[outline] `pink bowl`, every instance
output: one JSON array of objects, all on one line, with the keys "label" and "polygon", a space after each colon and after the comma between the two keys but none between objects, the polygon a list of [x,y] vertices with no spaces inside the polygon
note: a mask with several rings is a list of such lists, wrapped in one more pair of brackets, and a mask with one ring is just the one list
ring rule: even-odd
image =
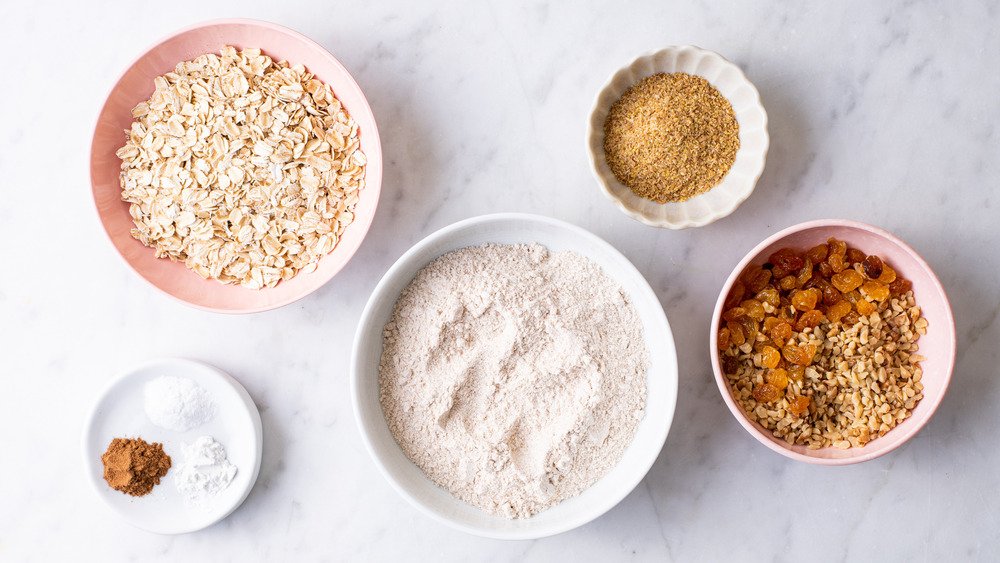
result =
[{"label": "pink bowl", "polygon": [[[349,261],[363,240],[374,216],[379,196],[382,174],[382,153],[375,120],[364,94],[347,70],[324,48],[299,33],[275,24],[252,20],[230,19],[198,24],[179,31],[156,44],[128,67],[111,90],[98,118],[91,147],[91,177],[94,200],[102,223],[113,245],[133,270],[159,290],[185,303],[204,310],[227,313],[252,313],[280,307],[308,295],[330,280]],[[226,44],[239,48],[257,47],[273,58],[301,64],[332,88],[360,129],[361,147],[367,158],[365,184],[355,210],[355,221],[348,227],[336,248],[318,262],[316,272],[299,275],[272,288],[253,290],[203,279],[180,263],[156,258],[153,251],[130,236],[132,221],[127,203],[121,200],[119,180],[120,162],[115,153],[125,140],[125,131],[130,127],[132,107],[152,95],[154,78],[173,69],[178,62],[192,59],[202,54],[219,51]]]},{"label": "pink bowl", "polygon": [[[715,378],[724,399],[730,410],[743,427],[765,446],[794,460],[823,465],[846,465],[870,460],[894,450],[915,435],[931,418],[944,396],[952,374],[956,353],[955,325],[948,299],[942,286],[926,262],[901,240],[884,230],[862,223],[844,220],[816,220],[792,226],[769,237],[748,253],[729,276],[718,299],[711,324],[710,353]],[[807,248],[825,242],[830,237],[835,237],[869,254],[876,254],[883,258],[903,277],[911,281],[915,298],[928,322],[927,333],[919,338],[920,354],[928,359],[921,363],[923,370],[924,398],[918,403],[911,416],[884,436],[873,440],[863,447],[844,450],[829,448],[810,450],[804,446],[791,446],[774,436],[760,424],[747,418],[743,410],[735,401],[721,367],[717,350],[718,334],[725,298],[741,272],[751,263],[763,264],[774,251],[782,247]]]}]

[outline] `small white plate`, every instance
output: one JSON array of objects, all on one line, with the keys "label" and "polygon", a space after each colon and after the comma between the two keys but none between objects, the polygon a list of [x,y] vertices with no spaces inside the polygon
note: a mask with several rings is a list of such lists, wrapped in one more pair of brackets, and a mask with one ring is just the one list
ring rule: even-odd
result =
[{"label": "small white plate", "polygon": [[[162,359],[146,363],[125,373],[106,388],[91,413],[84,432],[84,459],[89,479],[100,497],[116,512],[131,524],[151,532],[163,534],[181,534],[203,529],[223,519],[235,510],[247,497],[258,475],[262,451],[262,431],[259,413],[251,398],[241,384],[224,372],[202,363],[184,359]],[[133,497],[113,489],[104,481],[101,457],[114,437],[139,437],[149,442],[161,442],[172,461],[172,467],[150,494],[140,497]],[[145,414],[143,394],[144,383],[161,376],[174,376],[192,379],[205,389],[217,406],[213,419],[184,433],[161,428],[153,424]],[[176,488],[173,477],[183,460],[182,445],[205,435],[212,437],[225,447],[228,459],[239,469],[230,486],[204,506],[190,506]]]},{"label": "small white plate", "polygon": [[[691,46],[672,46],[639,57],[613,75],[597,95],[589,120],[587,142],[592,171],[602,191],[627,215],[650,226],[675,229],[703,226],[728,215],[750,196],[763,170],[769,143],[766,114],[757,91],[739,67],[714,52]],[[661,204],[639,196],[618,181],[607,164],[604,153],[604,124],[611,107],[631,86],[653,74],[679,72],[700,76],[712,84],[732,105],[739,127],[740,144],[734,164],[720,184],[708,191],[683,202]]]}]

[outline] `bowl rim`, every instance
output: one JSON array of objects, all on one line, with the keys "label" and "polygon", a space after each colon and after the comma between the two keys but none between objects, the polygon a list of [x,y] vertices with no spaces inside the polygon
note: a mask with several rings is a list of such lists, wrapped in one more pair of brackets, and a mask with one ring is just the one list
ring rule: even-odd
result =
[{"label": "bowl rim", "polygon": [[[431,233],[412,246],[397,259],[382,277],[371,293],[359,320],[352,345],[350,368],[350,392],[354,417],[367,452],[381,474],[396,492],[420,512],[445,525],[471,535],[502,540],[540,539],[569,531],[595,520],[619,504],[643,481],[662,452],[674,418],[678,393],[679,375],[676,347],[666,313],[645,276],[615,247],[594,233],[568,222],[537,214],[506,212],[475,216],[452,223]],[[529,528],[508,532],[486,529],[462,524],[435,511],[412,495],[389,471],[373,444],[372,433],[363,422],[361,411],[360,388],[362,384],[358,366],[364,334],[370,331],[377,299],[383,296],[386,286],[406,268],[413,257],[453,232],[492,222],[503,222],[512,220],[526,220],[558,227],[588,240],[592,245],[597,246],[622,259],[626,275],[642,281],[640,292],[659,305],[655,316],[668,338],[672,351],[669,355],[669,365],[665,367],[675,374],[674,380],[669,382],[664,407],[667,414],[649,447],[651,452],[648,462],[637,465],[634,477],[626,481],[627,486],[620,495],[610,495],[591,512],[584,512],[557,525],[536,529]],[[520,521],[530,522],[530,518]]]},{"label": "bowl rim", "polygon": [[[93,119],[88,164],[90,183],[90,203],[107,241],[130,271],[161,294],[187,306],[207,312],[227,314],[253,314],[280,308],[305,298],[330,282],[348,263],[360,248],[374,220],[380,198],[383,168],[381,143],[377,121],[364,92],[348,69],[328,50],[320,44],[294,29],[268,21],[249,18],[218,18],[189,25],[164,35],[148,46],[124,66],[104,95],[104,101]],[[172,294],[146,278],[122,253],[115,244],[113,236],[104,221],[96,201],[94,156],[100,121],[110,103],[113,94],[129,71],[163,44],[179,36],[196,30],[221,25],[245,25],[268,29],[286,34],[311,47],[327,57],[333,65],[340,68],[349,82],[361,95],[360,103],[354,106],[372,116],[373,127],[364,133],[370,135],[379,152],[379,158],[369,160],[366,170],[366,191],[373,188],[368,182],[370,170],[375,173],[371,176],[376,179],[374,193],[374,211],[363,220],[354,222],[350,225],[361,232],[358,247],[354,249],[341,265],[330,273],[326,280],[313,288],[263,306],[231,308],[217,307],[190,302]],[[324,259],[338,250],[336,246],[332,251],[319,260]],[[255,291],[265,291],[271,288],[263,288]]]},{"label": "bowl rim", "polygon": [[[892,452],[913,438],[932,418],[948,390],[953,374],[957,351],[957,337],[953,312],[945,289],[928,263],[904,241],[882,228],[858,221],[843,219],[820,219],[795,224],[770,235],[748,252],[734,268],[723,286],[715,305],[709,329],[709,353],[714,376],[721,395],[730,411],[743,428],[759,442],[773,451],[796,461],[825,466],[842,466],[865,462]],[[941,320],[950,331],[951,336],[948,348],[948,355],[941,392],[933,397],[924,397],[921,402],[927,401],[931,409],[917,425],[907,429],[902,439],[893,444],[854,456],[839,458],[822,458],[796,452],[779,443],[763,432],[747,418],[743,410],[733,399],[729,385],[722,373],[717,349],[718,343],[718,332],[716,328],[719,324],[725,299],[740,273],[767,247],[792,234],[811,229],[826,227],[844,227],[866,231],[885,239],[902,249],[927,273],[932,284],[944,303],[945,318]]]},{"label": "bowl rim", "polygon": [[[591,110],[588,115],[588,122],[585,140],[591,172],[595,178],[600,189],[624,214],[639,222],[649,226],[677,230],[705,226],[730,215],[752,195],[764,171],[770,144],[770,136],[768,130],[768,115],[756,86],[748,79],[741,67],[717,52],[694,45],[671,45],[658,49],[647,51],[635,57],[629,62],[613,71],[598,90],[591,105]],[[760,166],[750,183],[750,189],[745,195],[729,199],[731,205],[727,208],[708,216],[702,220],[687,220],[679,222],[671,222],[651,218],[637,211],[628,208],[620,198],[612,192],[608,184],[609,180],[598,168],[598,158],[603,156],[603,150],[599,151],[595,149],[596,129],[594,125],[594,115],[603,106],[598,102],[615,81],[616,76],[622,71],[635,65],[641,61],[651,59],[665,52],[691,50],[712,57],[716,57],[724,64],[735,70],[737,74],[751,93],[754,104],[760,111],[763,117],[761,138],[763,142]],[[671,205],[684,204],[692,200],[684,202],[676,202],[660,205]]]}]

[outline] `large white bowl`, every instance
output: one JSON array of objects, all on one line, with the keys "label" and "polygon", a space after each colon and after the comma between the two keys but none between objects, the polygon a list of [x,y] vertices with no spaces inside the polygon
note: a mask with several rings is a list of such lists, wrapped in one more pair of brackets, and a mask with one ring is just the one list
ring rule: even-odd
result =
[{"label": "large white bowl", "polygon": [[[544,217],[524,214],[496,214],[472,218],[450,225],[428,236],[405,253],[380,280],[364,310],[355,338],[351,370],[351,388],[355,413],[363,439],[378,468],[400,494],[416,507],[437,520],[467,533],[501,539],[525,539],[545,537],[578,527],[598,517],[616,505],[643,479],[661,450],[670,427],[676,402],[678,377],[675,347],[668,321],[656,296],[644,278],[626,258],[605,241],[585,230],[564,222]],[[539,243],[554,251],[572,250],[598,263],[604,271],[622,286],[634,305],[643,323],[646,344],[650,353],[650,367],[647,374],[647,407],[633,442],[613,470],[580,495],[527,519],[511,520],[489,514],[456,498],[436,485],[406,457],[390,433],[380,406],[378,380],[383,328],[391,315],[398,296],[420,269],[442,254],[462,248],[486,243]]]},{"label": "large white bowl", "polygon": [[[634,219],[652,226],[674,229],[703,226],[728,215],[750,196],[763,170],[769,143],[766,114],[757,91],[739,67],[714,52],[691,46],[672,46],[639,57],[612,75],[596,97],[589,121],[587,141],[592,171],[602,190],[622,211]],[[718,186],[686,201],[661,204],[637,195],[616,179],[606,162],[604,148],[604,124],[612,105],[631,87],[643,79],[657,73],[686,73],[704,78],[731,103],[738,123],[740,144],[734,164]]]}]

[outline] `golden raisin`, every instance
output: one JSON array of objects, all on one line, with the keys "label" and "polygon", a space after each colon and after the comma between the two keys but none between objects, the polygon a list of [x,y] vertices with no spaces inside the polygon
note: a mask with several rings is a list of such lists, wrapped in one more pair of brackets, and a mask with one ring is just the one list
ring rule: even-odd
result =
[{"label": "golden raisin", "polygon": [[796,271],[802,268],[804,261],[801,255],[793,249],[789,248],[782,248],[772,254],[768,260],[775,268],[779,268],[783,271],[788,272]]},{"label": "golden raisin", "polygon": [[746,300],[741,303],[741,307],[745,310],[745,314],[751,318],[759,322],[764,320],[765,314],[764,308],[760,302],[755,300]]},{"label": "golden raisin", "polygon": [[782,322],[778,317],[772,316],[768,316],[764,321],[762,329],[766,333],[770,334],[774,327],[778,324]]},{"label": "golden raisin", "polygon": [[827,244],[820,244],[809,249],[806,253],[806,257],[811,260],[815,264],[817,264],[824,261],[828,257],[829,248]]},{"label": "golden raisin", "polygon": [[803,381],[805,374],[805,367],[798,365],[790,365],[787,369],[789,379],[793,381]]},{"label": "golden raisin", "polygon": [[854,311],[850,311],[841,319],[842,323],[846,326],[852,326],[856,324],[860,319],[858,313]]},{"label": "golden raisin", "polygon": [[848,261],[852,264],[857,263],[862,263],[867,257],[865,253],[855,248],[849,248],[847,251],[847,257]]},{"label": "golden raisin", "polygon": [[734,284],[724,303],[724,308],[729,309],[738,305],[743,299],[746,293],[746,288],[743,282],[738,280]]},{"label": "golden raisin", "polygon": [[718,346],[719,350],[725,350],[729,347],[730,341],[730,331],[728,327],[724,327],[718,331]]},{"label": "golden raisin", "polygon": [[769,334],[773,342],[779,346],[784,346],[788,339],[792,337],[793,331],[790,324],[783,321],[773,327],[769,332]]},{"label": "golden raisin", "polygon": [[745,336],[739,323],[735,321],[727,321],[727,327],[730,332],[730,342],[736,346],[740,346],[745,343]]},{"label": "golden raisin", "polygon": [[791,298],[792,304],[798,311],[809,311],[815,309],[818,301],[818,292],[812,289],[800,290],[793,293]]},{"label": "golden raisin", "polygon": [[724,355],[722,359],[722,365],[724,373],[729,374],[734,374],[738,372],[739,368],[739,362],[735,356]]},{"label": "golden raisin", "polygon": [[813,273],[813,265],[811,261],[807,259],[804,265],[797,275],[797,287],[803,287],[808,282],[812,279]]},{"label": "golden raisin", "polygon": [[865,279],[857,272],[852,269],[847,269],[833,275],[831,279],[832,285],[838,290],[844,293],[846,293],[854,290],[861,286]]},{"label": "golden raisin", "polygon": [[877,311],[877,306],[870,302],[865,300],[857,302],[856,306],[857,312],[861,315],[868,316]]},{"label": "golden raisin", "polygon": [[842,255],[836,254],[832,254],[828,257],[827,262],[831,268],[834,273],[838,273],[845,270],[848,265],[845,259]]},{"label": "golden raisin", "polygon": [[884,301],[889,297],[890,291],[887,284],[881,283],[877,281],[871,280],[864,283],[860,288],[862,295],[871,300],[878,301]]},{"label": "golden raisin", "polygon": [[780,369],[774,369],[768,372],[766,376],[766,381],[777,388],[777,389],[782,390],[786,388],[789,380],[787,374],[787,370],[778,368]]},{"label": "golden raisin", "polygon": [[818,269],[821,275],[826,278],[830,278],[834,272],[830,264],[826,261],[819,264]]},{"label": "golden raisin", "polygon": [[751,318],[747,316],[743,316],[738,320],[743,330],[747,341],[752,343],[756,338],[757,334],[759,331],[759,324]]},{"label": "golden raisin", "polygon": [[871,255],[866,257],[863,263],[863,269],[866,276],[871,279],[878,279],[881,275],[883,268],[883,262],[877,255]]},{"label": "golden raisin", "polygon": [[774,347],[765,345],[761,350],[761,363],[764,368],[776,368],[780,360],[780,353]]},{"label": "golden raisin", "polygon": [[847,246],[846,243],[835,238],[832,237],[828,239],[828,255],[831,256],[838,255],[843,258],[846,254],[847,250]]},{"label": "golden raisin", "polygon": [[746,314],[746,310],[743,308],[738,306],[732,308],[728,310],[723,313],[723,319],[727,321],[734,321],[738,319]]},{"label": "golden raisin", "polygon": [[850,302],[845,300],[841,300],[830,306],[826,313],[827,318],[831,321],[835,323],[839,321],[848,313],[853,309]]},{"label": "golden raisin", "polygon": [[746,288],[752,293],[757,293],[764,289],[771,279],[771,271],[763,269],[759,266],[751,266],[744,276]]},{"label": "golden raisin", "polygon": [[824,316],[822,312],[816,309],[813,309],[802,314],[796,323],[795,329],[800,332],[808,328],[809,329],[816,327],[820,324]]},{"label": "golden raisin", "polygon": [[785,359],[791,363],[806,366],[811,365],[816,352],[816,346],[812,344],[805,344],[798,346],[794,344],[788,344],[782,349],[782,354]]},{"label": "golden raisin", "polygon": [[912,283],[904,278],[898,277],[888,285],[891,295],[896,296],[902,295],[911,290]]},{"label": "golden raisin", "polygon": [[796,417],[800,416],[807,412],[811,402],[810,396],[798,396],[789,402],[788,411]]},{"label": "golden raisin", "polygon": [[896,279],[897,275],[894,269],[887,264],[883,264],[882,273],[877,279],[881,283],[888,284],[892,282]]},{"label": "golden raisin", "polygon": [[779,285],[780,289],[787,291],[791,290],[797,287],[797,280],[796,276],[790,275],[781,278]]},{"label": "golden raisin", "polygon": [[773,385],[768,383],[764,383],[754,387],[752,394],[753,398],[758,402],[767,403],[773,402],[777,400],[781,397],[781,393],[779,389]]},{"label": "golden raisin", "polygon": [[779,306],[780,298],[778,291],[773,287],[768,287],[756,294],[755,299],[763,303],[767,303],[775,307]]}]

